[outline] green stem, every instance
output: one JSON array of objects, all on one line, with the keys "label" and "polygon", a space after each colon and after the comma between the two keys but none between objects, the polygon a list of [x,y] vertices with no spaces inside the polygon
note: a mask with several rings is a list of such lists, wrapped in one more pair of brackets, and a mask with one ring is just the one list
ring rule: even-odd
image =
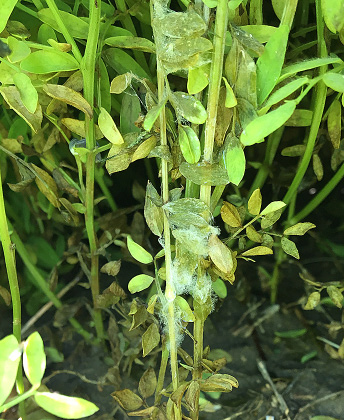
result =
[{"label": "green stem", "polygon": [[335,174],[331,179],[316,195],[307,205],[290,220],[290,224],[293,225],[299,222],[309,215],[310,213],[320,205],[333,190],[337,185],[344,177],[344,162],[339,170]]},{"label": "green stem", "polygon": [[158,406],[160,403],[162,396],[161,391],[163,390],[164,386],[164,380],[165,378],[168,361],[169,356],[169,352],[166,346],[166,341],[163,337],[162,342],[162,350],[160,366],[159,371],[155,393],[155,398],[154,405]]},{"label": "green stem", "polygon": [[263,19],[262,6],[263,0],[251,0],[250,3],[250,10],[249,17],[251,26],[252,25],[262,25],[263,23]]},{"label": "green stem", "polygon": [[19,404],[28,398],[35,394],[37,390],[41,384],[36,385],[32,386],[32,388],[19,396],[6,403],[1,406],[0,407],[0,413],[18,404]]},{"label": "green stem", "polygon": [[[315,88],[313,116],[311,125],[309,131],[305,152],[301,160],[299,167],[291,185],[290,186],[283,200],[287,204],[289,203],[292,197],[296,193],[310,162],[319,130],[325,105],[327,88],[323,81],[321,79]],[[323,32],[324,32],[324,24],[321,9],[320,0],[316,0],[317,25],[319,57],[327,57],[327,52],[326,45]],[[327,71],[327,66],[322,66],[319,71],[319,75],[321,76]]]},{"label": "green stem", "polygon": [[[11,240],[8,227],[3,192],[2,186],[1,169],[0,171],[0,240],[2,244],[6,268],[12,301],[13,323],[13,334],[20,343],[21,339],[21,303],[20,294],[15,261],[15,248]],[[18,369],[16,382],[18,393],[21,394],[24,392],[24,387],[21,363]],[[25,408],[21,405],[20,410],[22,415],[26,418]]]},{"label": "green stem", "polygon": [[112,211],[116,211],[117,210],[117,206],[106,184],[104,180],[104,169],[101,167],[95,169],[95,179],[100,188],[107,200],[110,207]]},{"label": "green stem", "polygon": [[68,44],[69,43],[72,47],[72,51],[75,58],[79,63],[81,62],[82,58],[81,54],[78,48],[74,39],[70,34],[61,17],[58,9],[56,5],[54,0],[46,0],[46,2],[64,37]]},{"label": "green stem", "polygon": [[[94,222],[94,190],[95,168],[95,154],[91,153],[95,148],[96,144],[95,135],[95,126],[94,117],[91,118],[85,113],[86,140],[86,144],[89,151],[86,161],[86,179],[85,202],[86,211],[85,214],[85,221],[91,256],[91,262],[90,279],[92,296],[94,307],[93,315],[98,339],[103,339],[104,333],[102,318],[100,309],[95,307],[96,300],[99,294],[99,256],[97,253],[98,243],[95,231]],[[89,33],[84,56],[81,63],[84,85],[84,97],[93,109],[95,90],[95,80],[96,58],[100,27],[101,7],[101,0],[96,1],[90,0],[89,5],[89,12],[90,16],[89,27]]]},{"label": "green stem", "polygon": [[226,185],[219,185],[215,187],[211,196],[210,210],[212,214],[213,214],[216,207],[218,203],[221,198]]},{"label": "green stem", "polygon": [[22,3],[17,2],[16,6],[15,7],[20,10],[26,13],[31,16],[36,17],[34,18],[39,19],[38,16],[37,12],[33,11],[33,10],[26,6],[21,4]]},{"label": "green stem", "polygon": [[287,25],[289,26],[289,30],[291,29],[295,14],[297,6],[298,0],[290,0],[286,2],[285,1],[285,6],[280,24],[283,25]]}]

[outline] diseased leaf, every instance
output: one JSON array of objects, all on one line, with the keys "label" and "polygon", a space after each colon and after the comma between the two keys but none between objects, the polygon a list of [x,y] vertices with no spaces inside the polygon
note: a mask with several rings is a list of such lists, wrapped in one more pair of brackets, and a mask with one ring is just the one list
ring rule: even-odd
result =
[{"label": "diseased leaf", "polygon": [[261,218],[261,228],[264,229],[268,228],[274,224],[281,216],[283,211],[282,209],[279,209]]},{"label": "diseased leaf", "polygon": [[103,265],[100,270],[103,273],[105,273],[111,276],[115,276],[119,273],[121,265],[121,260],[116,260],[118,261],[111,261]]},{"label": "diseased leaf", "polygon": [[256,256],[273,254],[273,250],[265,246],[256,246],[242,253],[241,255],[246,257],[247,256]]},{"label": "diseased leaf", "polygon": [[262,243],[263,239],[262,240],[262,235],[256,231],[254,227],[252,225],[248,225],[250,226],[247,226],[246,231],[247,237],[254,242]]},{"label": "diseased leaf", "polygon": [[201,156],[201,147],[200,142],[196,134],[192,128],[188,126],[184,126],[179,125],[178,130],[179,136],[178,136],[180,148],[183,155],[186,161],[190,164],[194,164],[198,162]]},{"label": "diseased leaf", "polygon": [[308,222],[304,222],[302,223],[298,223],[286,229],[283,233],[285,235],[297,235],[301,236],[305,234],[308,231],[316,227],[317,226],[312,223]]},{"label": "diseased leaf", "polygon": [[22,73],[16,73],[13,77],[13,81],[19,92],[22,101],[25,106],[30,113],[34,114],[36,110],[38,103],[38,95],[37,91],[32,84],[31,80],[26,74]]},{"label": "diseased leaf", "polygon": [[327,123],[329,136],[334,149],[338,149],[340,147],[341,135],[341,120],[342,116],[341,114],[342,106],[339,100],[335,99],[332,103],[329,109]]},{"label": "diseased leaf", "polygon": [[132,78],[132,74],[130,73],[124,73],[114,78],[111,83],[110,88],[110,92],[112,93],[119,94],[123,92],[131,83]]},{"label": "diseased leaf", "polygon": [[146,131],[150,132],[152,128],[159,115],[163,109],[167,101],[167,98],[163,100],[158,104],[152,107],[148,112],[145,117],[144,124],[143,122],[143,127]]},{"label": "diseased leaf", "polygon": [[230,226],[233,227],[240,227],[242,224],[240,215],[236,207],[232,204],[228,202],[224,201],[222,206],[221,209],[221,216],[222,220]]},{"label": "diseased leaf", "polygon": [[142,338],[143,358],[147,355],[159,344],[160,338],[159,330],[158,326],[154,323],[152,323],[148,328],[144,334],[143,334]]},{"label": "diseased leaf", "polygon": [[124,143],[124,142],[123,138],[110,114],[102,107],[100,107],[100,113],[98,119],[98,125],[103,134],[112,144],[116,144],[116,145]]},{"label": "diseased leaf", "polygon": [[89,416],[93,414],[100,409],[94,404],[81,398],[71,397],[65,396],[60,394],[47,392],[36,392],[34,395],[35,402],[46,411],[62,418],[69,419],[76,419]]},{"label": "diseased leaf", "polygon": [[300,258],[298,250],[294,242],[285,237],[282,237],[281,241],[281,245],[283,250],[286,254],[290,255],[295,258],[298,259]]},{"label": "diseased leaf", "polygon": [[12,53],[8,56],[8,60],[13,63],[19,62],[26,58],[31,52],[31,50],[27,43],[16,38],[11,36],[7,38],[8,46]]},{"label": "diseased leaf", "polygon": [[170,94],[169,99],[177,114],[178,115],[195,124],[202,124],[206,121],[207,113],[204,107],[201,102],[194,97],[183,92],[175,92]]},{"label": "diseased leaf", "polygon": [[249,213],[253,215],[257,215],[260,213],[262,201],[262,196],[259,188],[255,190],[254,190],[250,197],[248,201],[248,209]]},{"label": "diseased leaf", "polygon": [[343,297],[342,292],[335,286],[331,285],[326,288],[326,289],[329,296],[332,301],[337,307],[341,309],[343,305]]},{"label": "diseased leaf", "polygon": [[205,380],[200,383],[200,390],[207,392],[230,392],[233,387],[238,387],[239,385],[237,380],[233,376],[226,374],[214,374],[210,376]]},{"label": "diseased leaf", "polygon": [[175,303],[176,307],[180,309],[181,313],[181,320],[185,322],[194,322],[195,320],[195,316],[192,311],[188,303],[184,298],[180,296],[176,296],[174,303]]},{"label": "diseased leaf", "polygon": [[81,94],[70,88],[62,85],[48,84],[43,86],[44,91],[50,96],[54,98],[70,105],[80,110],[86,114],[91,118],[93,117],[93,111],[91,106]]},{"label": "diseased leaf", "polygon": [[35,181],[39,189],[46,197],[51,203],[55,207],[60,208],[60,204],[58,198],[58,191],[57,186],[54,180],[47,172],[33,164],[31,164],[37,174]]},{"label": "diseased leaf", "polygon": [[264,115],[258,117],[251,121],[244,129],[240,137],[240,141],[244,146],[248,146],[253,144],[262,142],[264,138],[279,128],[290,118],[294,111],[296,107],[296,101],[289,101],[282,105],[278,108]]},{"label": "diseased leaf", "polygon": [[209,185],[213,186],[220,185],[225,185],[229,183],[228,175],[226,169],[218,164],[210,164],[206,162],[200,162],[196,164],[190,164],[184,161],[179,167],[180,173],[187,179],[198,185]]},{"label": "diseased leaf", "polygon": [[273,201],[267,206],[263,209],[260,214],[263,216],[281,209],[282,208],[286,206],[286,204],[282,201]]},{"label": "diseased leaf", "polygon": [[45,74],[55,72],[78,70],[80,66],[76,59],[70,54],[65,52],[58,51],[52,48],[51,50],[40,50],[30,53],[27,58],[21,61],[20,68],[25,71],[36,74]]},{"label": "diseased leaf", "polygon": [[209,249],[209,255],[211,259],[217,268],[223,272],[227,274],[231,273],[233,266],[233,260],[232,255],[230,250],[216,235],[212,234],[209,239],[208,243]]},{"label": "diseased leaf", "polygon": [[145,204],[144,209],[144,215],[148,226],[153,233],[158,236],[161,236],[163,229],[163,214],[162,203],[161,199],[159,195],[152,184],[148,182],[146,190]]},{"label": "diseased leaf", "polygon": [[274,88],[280,75],[284,60],[287,44],[289,32],[289,28],[288,25],[280,25],[279,27],[270,38],[265,47],[263,54],[257,59],[257,94],[258,104],[262,104]]},{"label": "diseased leaf", "polygon": [[313,292],[308,296],[308,297],[306,305],[304,307],[305,310],[311,310],[313,309],[319,304],[321,296],[319,292],[317,291]]},{"label": "diseased leaf", "polygon": [[324,172],[323,170],[323,166],[320,158],[318,154],[317,153],[313,153],[312,158],[313,170],[316,176],[318,181],[321,181],[323,177]]},{"label": "diseased leaf", "polygon": [[145,274],[141,274],[134,277],[129,281],[128,285],[128,289],[132,294],[135,293],[139,292],[146,289],[147,288],[151,285],[154,279],[153,277]]},{"label": "diseased leaf", "polygon": [[[67,129],[76,134],[82,138],[86,137],[85,125],[85,121],[82,121],[71,118],[62,118],[61,121],[62,123]],[[102,139],[104,136],[97,125],[95,127],[95,136],[96,140]]]},{"label": "diseased leaf", "polygon": [[144,264],[148,264],[152,262],[153,258],[151,254],[133,240],[130,235],[127,238],[127,243],[128,249],[133,258],[140,262]]},{"label": "diseased leaf", "polygon": [[194,68],[190,68],[188,74],[187,89],[189,94],[191,95],[196,94],[200,92],[204,89],[206,88],[209,83],[209,81],[210,65],[207,64],[202,66]]},{"label": "diseased leaf", "polygon": [[156,375],[153,368],[148,368],[143,374],[140,379],[138,388],[139,392],[142,396],[145,399],[153,395],[155,391],[157,383],[157,380]]},{"label": "diseased leaf", "polygon": [[118,36],[114,37],[106,38],[104,42],[107,45],[118,48],[126,48],[151,53],[155,53],[155,44],[149,40],[145,38],[136,37],[132,36]]},{"label": "diseased leaf", "polygon": [[157,137],[153,135],[144,141],[137,147],[132,156],[132,162],[137,161],[135,160],[143,159],[149,155],[150,153],[155,147],[157,143]]},{"label": "diseased leaf", "polygon": [[111,395],[117,402],[120,406],[126,410],[136,410],[142,406],[143,402],[141,398],[136,394],[130,390],[128,389],[122,389],[124,390],[114,391]]}]

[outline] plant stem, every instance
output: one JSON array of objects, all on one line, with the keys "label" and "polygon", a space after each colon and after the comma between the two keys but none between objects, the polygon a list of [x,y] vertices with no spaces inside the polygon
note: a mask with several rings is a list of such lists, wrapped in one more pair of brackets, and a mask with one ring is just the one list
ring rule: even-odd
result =
[{"label": "plant stem", "polygon": [[[21,341],[21,301],[18,281],[15,260],[15,247],[14,247],[9,234],[2,186],[1,171],[0,169],[0,240],[2,244],[6,268],[12,301],[13,321],[13,334],[20,343]],[[18,393],[20,394],[24,393],[24,386],[22,372],[22,366],[20,362],[17,374],[16,384]],[[20,414],[26,418],[25,408],[22,404],[20,407]]]},{"label": "plant stem", "polygon": [[[305,152],[302,158],[296,174],[283,200],[287,204],[289,203],[292,197],[296,193],[299,186],[308,167],[311,158],[321,122],[325,105],[327,88],[323,81],[321,79],[315,88],[313,116],[311,125],[309,131]],[[318,41],[318,53],[319,57],[327,57],[327,50],[324,35],[324,24],[321,9],[320,0],[316,0],[317,25]],[[319,68],[319,75],[321,76],[326,73],[327,67],[326,65]]]},{"label": "plant stem", "polygon": [[[46,2],[64,37],[67,42],[71,45],[73,54],[76,60],[80,63],[82,59],[81,53],[80,52],[75,42],[73,37],[70,34],[61,17],[58,9],[56,5],[54,0],[46,0]],[[90,29],[91,31],[91,27],[90,25]],[[89,2],[92,3],[92,1]]]},{"label": "plant stem", "polygon": [[[104,332],[100,309],[95,307],[95,303],[99,293],[99,257],[97,253],[98,243],[94,225],[94,190],[95,168],[95,154],[92,153],[96,146],[94,117],[91,118],[85,114],[86,140],[86,144],[89,151],[86,162],[86,180],[85,203],[86,210],[85,215],[85,222],[89,243],[91,258],[90,283],[94,308],[93,315],[98,339],[102,340],[104,336]],[[101,0],[96,1],[90,0],[89,5],[90,22],[89,23],[89,34],[81,67],[84,84],[84,97],[93,108],[95,89],[95,74],[97,47],[98,43],[100,25],[101,7]]]}]

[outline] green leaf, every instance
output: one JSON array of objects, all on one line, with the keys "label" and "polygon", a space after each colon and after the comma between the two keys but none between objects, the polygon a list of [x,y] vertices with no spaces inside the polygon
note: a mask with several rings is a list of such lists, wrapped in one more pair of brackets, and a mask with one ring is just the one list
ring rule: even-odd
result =
[{"label": "green leaf", "polygon": [[305,127],[310,126],[313,118],[313,111],[306,109],[295,109],[294,113],[292,114],[290,118],[286,121],[285,126]]},{"label": "green leaf", "polygon": [[0,340],[0,406],[2,405],[10,394],[15,383],[16,378],[19,364],[21,356],[21,352],[19,348],[18,342],[14,335],[10,335]]},{"label": "green leaf", "polygon": [[123,144],[124,142],[123,138],[110,114],[102,107],[100,107],[100,113],[98,119],[98,125],[104,136],[113,144],[120,145],[118,144]]},{"label": "green leaf", "polygon": [[159,344],[160,338],[159,330],[158,326],[154,323],[152,323],[148,328],[144,334],[143,334],[142,338],[143,358],[147,355]]},{"label": "green leaf", "polygon": [[195,316],[188,303],[184,298],[180,296],[176,296],[175,300],[174,301],[175,306],[181,310],[181,320],[185,322],[194,322],[195,320]]},{"label": "green leaf", "polygon": [[280,76],[284,60],[287,44],[289,32],[289,28],[288,25],[281,25],[274,33],[266,44],[263,54],[257,59],[257,94],[258,104],[262,104],[271,92],[275,86],[277,81]]},{"label": "green leaf", "polygon": [[82,398],[70,397],[63,395],[55,393],[43,392],[37,392],[34,396],[35,402],[42,408],[48,412],[65,419],[76,419],[86,417],[92,415],[100,409],[96,405]]},{"label": "green leaf", "polygon": [[308,298],[306,304],[304,308],[306,310],[311,310],[313,309],[319,304],[321,296],[319,292],[317,291],[313,292],[308,296]]},{"label": "green leaf", "polygon": [[243,179],[246,167],[246,161],[244,152],[240,142],[235,136],[229,135],[226,140],[226,146],[224,154],[224,161],[228,176],[229,181],[238,186]]},{"label": "green leaf", "polygon": [[226,89],[226,93],[225,106],[228,108],[232,108],[236,106],[237,104],[237,100],[232,88],[228,82],[226,78],[223,77]]},{"label": "green leaf", "polygon": [[25,373],[28,379],[33,386],[40,384],[44,374],[46,366],[46,356],[44,350],[44,346],[43,341],[41,337],[38,332],[33,332],[28,338],[25,342],[24,346],[23,361],[23,365]]},{"label": "green leaf", "polygon": [[324,20],[328,28],[332,33],[336,33],[341,31],[344,25],[344,0],[321,0],[321,6]]},{"label": "green leaf", "polygon": [[20,94],[21,99],[23,103],[29,112],[33,114],[36,110],[38,103],[38,95],[37,91],[33,85],[30,78],[26,74],[22,73],[16,73],[13,77],[14,83],[18,90]]},{"label": "green leaf", "polygon": [[141,106],[140,101],[138,97],[127,94],[123,97],[121,105],[120,122],[120,131],[122,135],[131,133],[140,132],[139,128],[134,125],[139,116],[141,110]]},{"label": "green leaf", "polygon": [[275,331],[275,335],[278,337],[283,338],[296,338],[304,335],[307,333],[307,329],[305,328],[303,329],[292,330],[286,331],[280,331],[282,332]]},{"label": "green leaf", "polygon": [[119,94],[123,92],[130,84],[132,79],[132,77],[131,73],[124,73],[114,78],[111,83],[110,88],[110,92],[112,93]]},{"label": "green leaf", "polygon": [[298,223],[286,229],[283,233],[285,235],[297,235],[301,236],[311,229],[316,227],[317,226],[312,223],[308,222],[303,222],[305,223]]},{"label": "green leaf", "polygon": [[145,274],[141,274],[134,277],[129,281],[128,286],[128,290],[133,294],[141,291],[144,290],[150,286],[154,279],[153,277]]},{"label": "green leaf", "polygon": [[196,134],[192,128],[188,126],[183,126],[179,125],[178,130],[179,136],[178,136],[180,148],[184,158],[188,163],[193,164],[197,163],[201,156],[201,147],[200,142]]},{"label": "green leaf", "polygon": [[286,204],[282,201],[274,201],[264,208],[264,210],[260,213],[262,216],[276,211],[286,206]]},{"label": "green leaf", "polygon": [[[300,360],[303,364],[317,356],[317,354],[318,354],[316,350],[314,350],[302,356],[301,360]],[[325,418],[325,419],[321,419],[323,420],[327,420],[325,415]],[[317,418],[313,417],[312,417],[313,420]],[[331,420],[335,420],[335,419],[332,418]],[[317,420],[321,420],[319,417],[319,419]],[[324,417],[324,416],[319,416],[322,417]],[[327,419],[328,420],[329,420],[331,419]]]},{"label": "green leaf", "polygon": [[[320,58],[312,59],[301,61],[291,65],[284,67],[281,73],[281,77],[279,78],[278,83],[287,78],[299,72],[310,70],[321,66],[338,63],[342,63],[342,60],[338,57],[326,57]],[[335,74],[333,73],[325,73],[328,74]]]},{"label": "green leaf", "polygon": [[328,111],[328,120],[327,118],[328,132],[329,136],[334,149],[339,149],[341,140],[341,124],[342,110],[342,106],[339,100],[335,99],[332,103]]},{"label": "green leaf", "polygon": [[248,209],[249,213],[253,215],[257,215],[260,213],[262,201],[262,196],[259,188],[255,190],[254,190],[250,197],[248,201]]},{"label": "green leaf", "polygon": [[150,77],[142,67],[138,64],[136,60],[123,50],[116,48],[108,48],[103,53],[105,61],[119,74],[131,72],[137,76],[141,78],[145,78],[150,79]]},{"label": "green leaf", "polygon": [[327,73],[323,76],[323,80],[326,85],[335,91],[340,92],[344,92],[344,76],[343,74],[335,73]]},{"label": "green leaf", "polygon": [[285,237],[282,237],[281,241],[281,245],[283,250],[286,254],[290,255],[295,258],[298,259],[300,258],[298,250],[294,242]]},{"label": "green leaf", "polygon": [[244,26],[240,26],[240,30],[241,29],[247,32],[253,36],[257,41],[261,43],[265,43],[268,42],[271,37],[275,32],[277,28],[273,26],[263,25],[246,25]]},{"label": "green leaf", "polygon": [[158,104],[152,107],[148,112],[145,117],[145,119],[143,125],[144,130],[150,132],[154,124],[165,105],[167,101],[167,97]]},{"label": "green leaf", "polygon": [[207,113],[204,107],[201,102],[194,97],[183,92],[175,92],[170,94],[169,99],[177,114],[181,116],[192,123],[197,124],[202,124],[206,121]]},{"label": "green leaf", "polygon": [[220,278],[219,278],[214,282],[212,282],[212,287],[214,291],[221,299],[225,299],[227,296],[227,288],[225,282]]},{"label": "green leaf", "polygon": [[190,68],[188,74],[187,89],[189,94],[193,95],[198,93],[202,91],[209,83],[209,78],[210,68],[209,64],[205,64],[205,65],[194,68]]},{"label": "green leaf", "polygon": [[264,115],[258,117],[252,121],[246,126],[241,134],[240,139],[241,143],[245,146],[247,146],[264,141],[264,138],[282,126],[291,116],[295,110],[296,106],[296,101],[289,101],[284,104],[278,108]]},{"label": "green leaf", "polygon": [[9,37],[8,40],[8,45],[12,53],[8,56],[8,60],[13,63],[16,63],[28,57],[31,52],[31,50],[29,47],[25,42],[13,37]]},{"label": "green leaf", "polygon": [[133,240],[130,235],[127,238],[127,243],[128,249],[133,258],[140,262],[144,264],[148,264],[152,262],[153,258],[151,254]]},{"label": "green leaf", "polygon": [[99,61],[99,86],[100,102],[107,112],[111,113],[111,101],[110,82],[108,72],[103,60],[101,58]]},{"label": "green leaf", "polygon": [[112,37],[105,39],[104,43],[112,47],[121,48],[125,48],[137,50],[150,53],[155,53],[155,44],[147,39],[138,37],[130,36],[119,36],[115,37]]},{"label": "green leaf", "polygon": [[[84,20],[70,13],[66,12],[60,9],[58,12],[60,16],[70,35],[74,38],[87,39],[89,31],[89,24]],[[43,8],[37,12],[38,18],[43,22],[49,25],[56,31],[61,33],[61,29],[59,25],[56,21],[52,11],[48,8]]]},{"label": "green leaf", "polygon": [[5,28],[8,20],[14,8],[17,3],[17,0],[3,0],[1,4],[0,23],[0,34]]},{"label": "green leaf", "polygon": [[75,58],[70,54],[65,52],[61,52],[54,49],[48,50],[45,49],[33,52],[26,58],[20,63],[20,68],[25,71],[36,74],[44,74],[54,72],[68,71],[77,70],[80,68],[79,64]]}]

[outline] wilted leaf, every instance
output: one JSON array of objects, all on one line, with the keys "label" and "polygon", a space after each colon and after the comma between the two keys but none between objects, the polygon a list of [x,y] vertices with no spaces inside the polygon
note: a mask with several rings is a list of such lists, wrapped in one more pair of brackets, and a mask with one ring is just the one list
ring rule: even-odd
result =
[{"label": "wilted leaf", "polygon": [[43,86],[44,91],[50,96],[54,98],[70,105],[80,110],[86,114],[91,118],[93,117],[93,111],[91,106],[81,94],[70,88],[62,85],[48,84]]},{"label": "wilted leaf", "polygon": [[150,286],[154,279],[153,277],[145,274],[141,274],[134,277],[129,281],[128,286],[128,290],[132,293],[136,293],[141,291],[144,290]]},{"label": "wilted leaf", "polygon": [[239,385],[237,380],[233,376],[226,374],[215,374],[210,376],[204,381],[200,383],[200,390],[207,392],[230,392],[233,387],[238,387]]},{"label": "wilted leaf", "polygon": [[[153,233],[158,236],[161,236],[163,229],[163,212],[161,199],[159,195],[152,184],[148,182],[146,193],[144,211],[144,215],[148,226]],[[157,203],[161,205],[159,207]]]},{"label": "wilted leaf", "polygon": [[221,209],[221,217],[225,223],[232,227],[240,227],[241,225],[241,218],[239,213],[236,207],[232,204],[228,202],[224,201],[222,206]]},{"label": "wilted leaf", "polygon": [[170,94],[169,99],[172,105],[175,109],[176,113],[192,123],[197,124],[202,124],[206,121],[207,113],[204,107],[201,102],[194,97],[183,92],[175,92]]},{"label": "wilted leaf", "polygon": [[113,144],[119,145],[120,144],[124,143],[124,142],[123,138],[116,125],[116,124],[110,114],[102,107],[100,107],[100,113],[98,119],[98,124],[99,128],[105,137]]},{"label": "wilted leaf", "polygon": [[317,226],[312,223],[308,222],[304,222],[302,223],[298,223],[286,229],[283,233],[285,235],[297,235],[301,236],[311,229],[316,227]]},{"label": "wilted leaf", "polygon": [[138,388],[139,392],[142,396],[145,399],[153,395],[155,391],[157,383],[157,380],[156,375],[153,368],[148,368],[143,374],[140,379]]},{"label": "wilted leaf", "polygon": [[184,126],[179,125],[178,130],[179,136],[178,136],[180,148],[183,155],[186,161],[191,164],[195,164],[199,161],[201,154],[201,147],[200,142],[196,134],[192,128],[188,126]]},{"label": "wilted leaf", "polygon": [[150,136],[150,137],[142,142],[136,149],[133,154],[131,159],[132,161],[133,162],[140,159],[143,159],[149,155],[156,145],[157,141],[157,137],[155,136]]},{"label": "wilted leaf", "polygon": [[341,291],[335,286],[329,285],[326,289],[329,296],[332,301],[338,308],[342,308],[343,300],[343,296]]},{"label": "wilted leaf", "polygon": [[185,396],[185,402],[188,406],[191,411],[195,411],[196,408],[199,402],[200,392],[200,386],[199,382],[195,381],[191,381],[191,382],[188,387]]},{"label": "wilted leaf", "polygon": [[133,240],[130,235],[127,238],[127,243],[128,249],[133,258],[140,262],[144,264],[148,264],[152,262],[153,258],[151,254]]},{"label": "wilted leaf", "polygon": [[251,256],[257,256],[273,254],[273,250],[265,246],[256,246],[258,247],[254,247],[242,253],[241,255],[246,257]]},{"label": "wilted leaf", "polygon": [[[85,121],[69,118],[62,118],[61,121],[64,126],[68,128],[68,129],[82,138],[86,137],[85,125]],[[95,127],[95,136],[96,140],[98,140],[104,137],[103,133],[102,133],[97,125]]]},{"label": "wilted leaf", "polygon": [[89,416],[93,414],[100,409],[94,404],[81,398],[71,397],[66,396],[56,393],[42,392],[38,392],[34,394],[35,402],[41,407],[48,412],[60,417],[68,419],[76,419]]},{"label": "wilted leaf", "polygon": [[47,172],[33,164],[31,164],[37,174],[35,181],[39,189],[53,205],[55,207],[60,208],[60,204],[58,198],[58,191],[57,186],[54,180]]},{"label": "wilted leaf", "polygon": [[[9,306],[11,303],[11,295],[9,291],[4,287],[0,285],[0,295],[4,301],[7,306]],[[1,405],[1,401],[0,403]]]},{"label": "wilted leaf", "polygon": [[120,406],[126,410],[136,410],[142,406],[143,402],[141,398],[136,394],[130,390],[128,389],[122,389],[124,390],[115,391],[110,395],[118,402]]},{"label": "wilted leaf", "polygon": [[116,260],[118,261],[111,261],[102,266],[100,270],[103,273],[105,273],[111,276],[115,276],[119,273],[121,265],[121,260]]},{"label": "wilted leaf", "polygon": [[266,206],[260,214],[263,216],[281,209],[282,208],[286,206],[286,204],[282,201],[273,201],[267,206]]},{"label": "wilted leaf", "polygon": [[154,323],[152,323],[148,328],[144,334],[143,334],[142,338],[143,358],[147,355],[159,344],[160,338],[159,330],[158,326]]},{"label": "wilted leaf", "polygon": [[311,310],[313,309],[319,304],[321,296],[319,292],[315,291],[316,292],[312,292],[308,297],[306,305],[304,307],[305,310]]},{"label": "wilted leaf", "polygon": [[[158,408],[154,406],[150,406],[152,407],[148,407],[141,410],[133,411],[127,413],[128,416],[132,416],[145,417],[151,416],[155,410],[158,410]],[[159,420],[159,417],[158,418]]]},{"label": "wilted leaf", "polygon": [[295,258],[298,259],[300,258],[298,250],[294,242],[285,237],[282,237],[281,241],[281,245],[283,250],[286,254],[290,255]]},{"label": "wilted leaf", "polygon": [[259,188],[255,190],[254,190],[250,197],[248,201],[248,210],[250,214],[254,215],[258,215],[261,209],[262,200],[262,196]]},{"label": "wilted leaf", "polygon": [[332,103],[329,109],[327,123],[329,136],[334,149],[338,149],[340,147],[341,135],[341,110],[342,106],[339,100],[335,99]]},{"label": "wilted leaf", "polygon": [[25,342],[24,346],[23,361],[23,365],[26,377],[27,377],[32,385],[36,385],[40,384],[44,374],[46,366],[46,356],[44,350],[44,346],[43,341],[41,337],[38,332],[33,332],[28,338]]},{"label": "wilted leaf", "polygon": [[212,234],[209,239],[208,243],[209,249],[209,255],[211,259],[217,268],[223,272],[228,274],[232,271],[233,267],[233,262],[232,255],[230,250],[216,235]]}]

